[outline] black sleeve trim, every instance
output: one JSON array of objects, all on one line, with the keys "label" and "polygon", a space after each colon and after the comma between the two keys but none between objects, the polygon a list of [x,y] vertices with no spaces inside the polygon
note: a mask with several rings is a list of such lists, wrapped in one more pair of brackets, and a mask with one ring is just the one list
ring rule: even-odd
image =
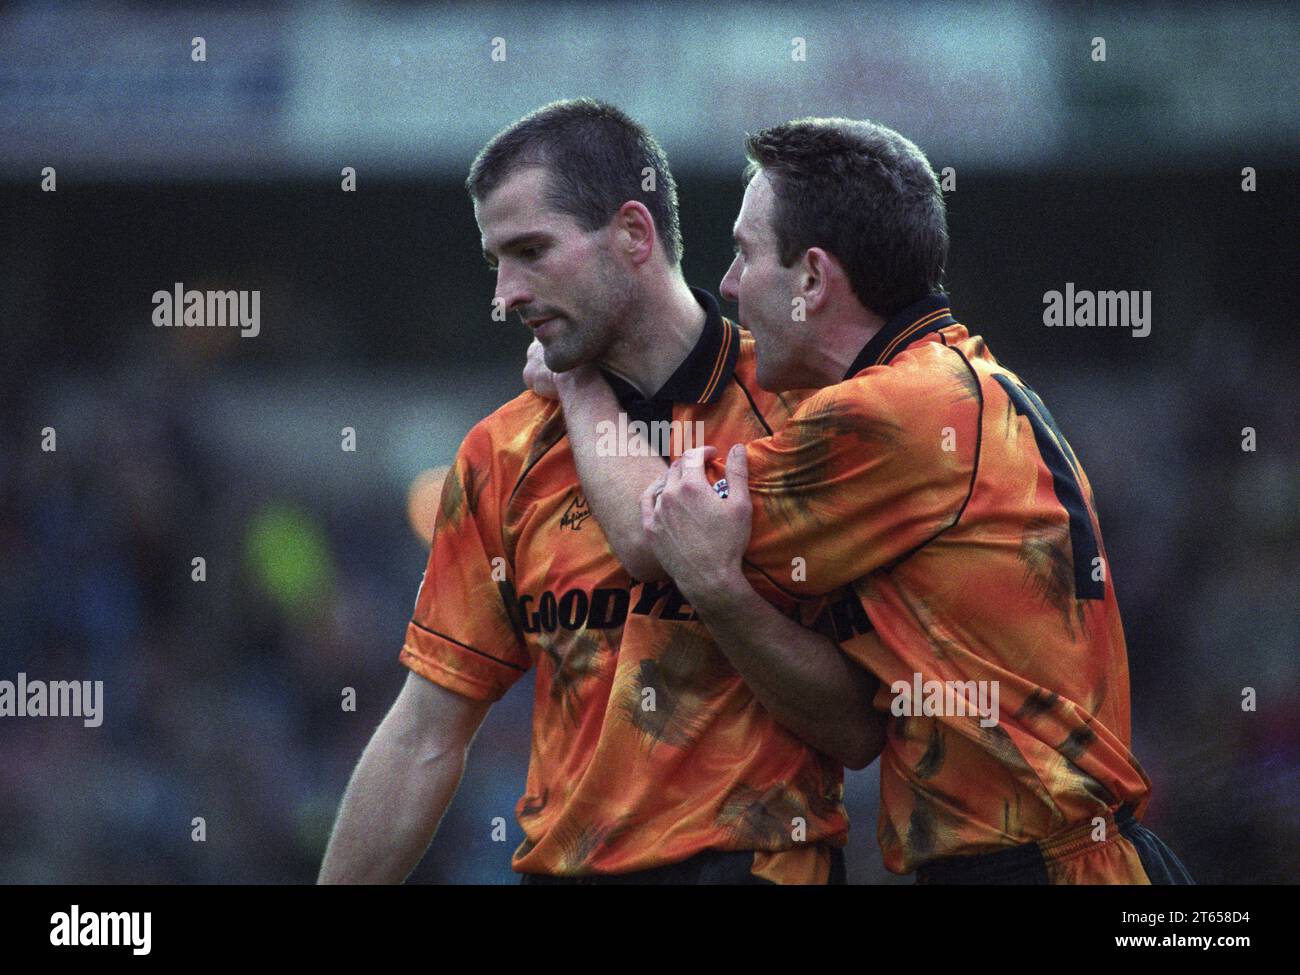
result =
[{"label": "black sleeve trim", "polygon": [[427,627],[412,619],[410,623],[418,629],[440,638],[457,646],[481,656],[517,670],[521,673],[525,673],[527,669],[518,665],[478,650],[445,634]]},{"label": "black sleeve trim", "polygon": [[749,391],[737,376],[733,373],[732,378],[744,393],[755,416],[757,417],[769,436],[773,435],[773,431],[763,415],[757,407],[755,402]]}]

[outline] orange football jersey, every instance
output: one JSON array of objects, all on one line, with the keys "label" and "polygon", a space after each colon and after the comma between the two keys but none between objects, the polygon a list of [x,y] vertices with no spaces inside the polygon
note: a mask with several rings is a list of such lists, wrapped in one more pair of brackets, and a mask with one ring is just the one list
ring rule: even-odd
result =
[{"label": "orange football jersey", "polygon": [[[751,580],[770,599],[818,596],[851,586],[860,602],[821,616],[844,650],[883,681],[875,705],[891,713],[883,755],[879,836],[886,867],[902,874],[934,858],[992,851],[1050,837],[1131,803],[1140,817],[1149,795],[1149,781],[1130,751],[1129,685],[1125,641],[1089,482],[1068,443],[1038,396],[992,356],[984,342],[950,317],[946,295],[934,295],[894,316],[864,349],[844,380],[803,400],[783,427],[747,448],[754,531],[746,559]],[[972,707],[926,707],[926,688],[985,688],[997,717],[983,717]]]},{"label": "orange football jersey", "polygon": [[[471,429],[444,484],[429,561],[400,660],[430,681],[477,700],[496,700],[530,668],[536,668],[531,755],[525,790],[515,809],[526,838],[513,857],[519,872],[569,876],[622,873],[675,863],[703,850],[755,850],[753,874],[780,882],[826,883],[830,873],[829,846],[843,846],[847,831],[841,767],[780,727],[759,704],[672,583],[635,582],[617,561],[583,497],[559,404],[526,392]],[[711,295],[695,291],[708,316],[698,345],[654,398],[646,401],[626,383],[610,378],[630,421],[680,424],[667,446],[676,455],[696,431],[720,451],[771,432],[786,419],[797,398],[776,396],[756,388],[752,337],[721,317]]]}]

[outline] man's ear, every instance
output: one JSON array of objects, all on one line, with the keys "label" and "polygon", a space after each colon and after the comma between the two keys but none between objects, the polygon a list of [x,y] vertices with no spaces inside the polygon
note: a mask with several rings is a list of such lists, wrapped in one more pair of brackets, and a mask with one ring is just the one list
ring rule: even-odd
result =
[{"label": "man's ear", "polygon": [[636,266],[642,264],[652,256],[657,238],[653,217],[643,203],[634,200],[625,202],[615,214],[612,224],[615,235],[615,246],[619,252],[627,255]]},{"label": "man's ear", "polygon": [[841,264],[833,255],[818,246],[806,250],[800,261],[796,295],[803,298],[806,311],[810,313],[821,312],[841,285],[847,283],[847,277]]}]

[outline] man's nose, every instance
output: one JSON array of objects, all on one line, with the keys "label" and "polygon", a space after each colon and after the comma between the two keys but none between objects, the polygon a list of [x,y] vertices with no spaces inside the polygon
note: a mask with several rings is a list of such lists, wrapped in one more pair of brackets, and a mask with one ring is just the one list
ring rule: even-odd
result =
[{"label": "man's nose", "polygon": [[738,269],[739,256],[733,260],[720,285],[720,293],[727,301],[738,301],[738,286],[739,273]]},{"label": "man's nose", "polygon": [[498,267],[495,294],[496,301],[502,306],[504,311],[509,312],[518,307],[528,304],[532,299],[531,293],[521,274],[515,271],[513,267],[505,262],[501,262]]}]

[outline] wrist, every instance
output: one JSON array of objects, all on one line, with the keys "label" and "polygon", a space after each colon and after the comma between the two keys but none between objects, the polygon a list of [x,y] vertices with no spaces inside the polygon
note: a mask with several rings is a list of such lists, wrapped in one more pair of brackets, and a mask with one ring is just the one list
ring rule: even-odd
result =
[{"label": "wrist", "polygon": [[690,579],[686,587],[679,586],[690,604],[701,616],[722,617],[742,612],[748,601],[755,593],[738,563],[733,566],[719,566],[712,571],[697,574]]}]

